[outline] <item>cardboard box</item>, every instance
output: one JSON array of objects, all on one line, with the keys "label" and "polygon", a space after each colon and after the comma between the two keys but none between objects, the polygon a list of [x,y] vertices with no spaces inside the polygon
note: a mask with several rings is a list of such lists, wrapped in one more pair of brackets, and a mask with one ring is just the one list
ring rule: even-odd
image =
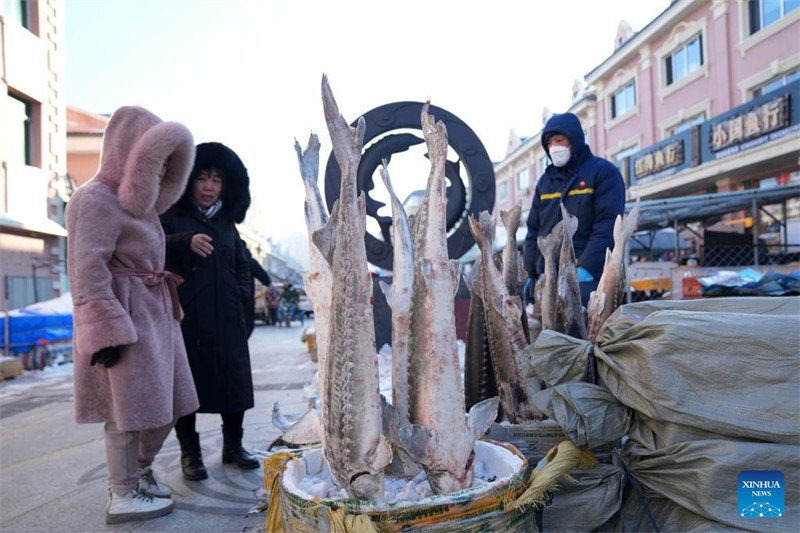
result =
[{"label": "cardboard box", "polygon": [[23,374],[23,368],[19,358],[9,357],[2,357],[0,360],[0,379],[4,380],[13,378]]},{"label": "cardboard box", "polygon": [[702,296],[701,290],[703,286],[698,280],[698,278],[703,276],[690,276],[682,278],[682,289],[683,293],[682,295],[683,299],[701,298]]},{"label": "cardboard box", "polygon": [[664,277],[662,278],[657,278],[643,279],[631,281],[631,288],[635,291],[666,291],[671,289],[671,281],[669,277]]}]

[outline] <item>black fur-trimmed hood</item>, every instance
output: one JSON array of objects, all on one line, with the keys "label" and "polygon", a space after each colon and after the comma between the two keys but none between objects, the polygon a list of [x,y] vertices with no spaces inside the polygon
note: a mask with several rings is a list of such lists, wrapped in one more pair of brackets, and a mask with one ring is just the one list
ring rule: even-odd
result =
[{"label": "black fur-trimmed hood", "polygon": [[235,152],[223,144],[216,142],[208,142],[197,145],[194,164],[184,193],[176,204],[176,208],[191,211],[195,209],[192,204],[191,194],[193,182],[201,171],[215,168],[224,175],[222,193],[222,208],[218,216],[223,219],[236,223],[243,222],[251,201],[249,189],[249,176],[246,168],[241,160]]}]

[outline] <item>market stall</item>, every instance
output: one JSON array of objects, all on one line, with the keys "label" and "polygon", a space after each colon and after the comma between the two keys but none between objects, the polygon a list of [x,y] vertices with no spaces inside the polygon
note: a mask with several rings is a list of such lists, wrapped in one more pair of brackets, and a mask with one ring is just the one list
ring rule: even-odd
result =
[{"label": "market stall", "polygon": [[[400,202],[393,198],[394,281],[381,286],[391,311],[391,352],[389,392],[380,383],[374,331],[372,286],[364,246],[365,196],[357,196],[356,175],[363,143],[363,120],[349,125],[340,114],[324,77],[323,101],[334,153],[342,171],[341,192],[330,217],[322,210],[316,183],[319,142],[313,134],[306,149],[296,148],[307,195],[306,213],[314,251],[305,284],[314,305],[319,371],[316,383],[319,400],[302,419],[319,428],[317,440],[304,430],[302,445],[290,445],[299,426],[286,428],[288,448],[272,454],[265,460],[265,487],[271,493],[266,529],[298,531],[502,530],[506,531],[685,530],[757,529],[741,501],[732,503],[739,472],[771,469],[785,474],[783,500],[766,503],[786,514],[800,512],[800,472],[795,468],[800,437],[800,399],[795,391],[800,378],[799,298],[782,296],[626,303],[630,280],[625,249],[638,226],[650,224],[645,203],[636,202],[615,224],[614,251],[607,254],[604,272],[586,310],[581,309],[571,237],[577,222],[567,211],[543,244],[546,264],[537,299],[537,325],[529,324],[523,311],[514,222],[520,210],[499,213],[511,230],[500,259],[494,257],[495,221],[487,211],[467,220],[479,250],[466,282],[471,294],[469,323],[462,363],[455,332],[454,299],[460,283],[459,268],[448,258],[444,186],[447,130],[423,105],[420,120],[431,164],[427,189],[414,219],[409,221]],[[769,294],[792,294],[799,286],[796,277],[746,273],[742,290],[754,290],[753,283]],[[708,287],[725,287],[728,280],[717,273],[701,281]],[[394,197],[386,160],[380,171],[388,191]],[[769,525],[791,531],[790,520]],[[465,396],[464,379],[475,385]]]}]

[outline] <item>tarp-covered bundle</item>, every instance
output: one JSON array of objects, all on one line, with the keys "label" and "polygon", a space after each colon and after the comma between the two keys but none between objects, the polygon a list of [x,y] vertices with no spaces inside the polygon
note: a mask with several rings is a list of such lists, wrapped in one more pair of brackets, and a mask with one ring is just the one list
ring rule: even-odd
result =
[{"label": "tarp-covered bundle", "polygon": [[[621,307],[605,323],[594,345],[546,330],[531,350],[531,372],[551,387],[535,396],[535,404],[558,422],[576,445],[592,447],[629,436],[623,457],[627,467],[642,492],[657,525],[665,530],[718,529],[764,529],[765,523],[741,516],[737,509],[737,475],[744,470],[776,470],[785,473],[785,520],[770,520],[769,529],[797,530],[800,507],[800,331],[800,298],[733,298],[729,299],[638,303]],[[639,530],[651,527],[643,507],[629,487],[613,529]],[[595,357],[601,386],[578,382],[564,369],[584,367],[588,357]]]},{"label": "tarp-covered bundle", "polygon": [[[72,302],[70,294],[66,293],[60,297],[28,306],[23,308],[10,311],[8,328],[10,351],[18,354],[30,351],[38,346],[64,341],[71,341],[73,334]],[[0,317],[0,332],[5,332],[5,317]]]}]

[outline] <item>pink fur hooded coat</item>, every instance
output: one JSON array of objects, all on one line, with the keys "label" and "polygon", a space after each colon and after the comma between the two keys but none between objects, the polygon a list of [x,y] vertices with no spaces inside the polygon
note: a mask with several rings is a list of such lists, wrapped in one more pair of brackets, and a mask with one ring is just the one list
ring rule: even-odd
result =
[{"label": "pink fur hooded coat", "polygon": [[[165,238],[158,216],[179,199],[184,190],[194,159],[195,150],[192,135],[184,125],[164,121],[141,107],[122,107],[112,115],[104,135],[100,167],[95,177],[77,190],[69,202],[66,214],[68,237],[68,268],[73,304],[74,332],[74,383],[76,418],[78,423],[114,421],[119,429],[129,431],[160,427],[196,410],[199,405],[178,321],[173,314],[181,315],[180,306],[173,313],[173,302],[165,285],[145,276],[119,275],[120,269],[130,269],[145,273],[162,273],[165,265]],[[90,365],[91,356],[103,347],[122,346],[120,359],[114,366]],[[167,171],[160,184],[158,175],[168,157]]]}]

